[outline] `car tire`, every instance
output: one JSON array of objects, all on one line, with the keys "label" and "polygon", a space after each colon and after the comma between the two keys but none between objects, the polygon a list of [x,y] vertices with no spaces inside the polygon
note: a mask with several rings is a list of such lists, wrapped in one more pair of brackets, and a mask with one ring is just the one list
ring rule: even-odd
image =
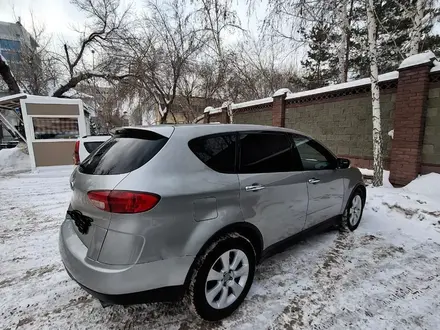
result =
[{"label": "car tire", "polygon": [[363,194],[361,190],[357,189],[352,195],[347,205],[341,218],[341,229],[345,232],[347,228],[348,230],[353,231],[359,226],[362,216],[365,203],[365,199]]},{"label": "car tire", "polygon": [[254,276],[256,263],[256,254],[253,246],[249,240],[243,236],[237,233],[230,233],[218,239],[207,248],[203,255],[199,257],[190,282],[188,296],[191,309],[194,313],[203,319],[209,321],[218,321],[232,314],[244,300],[252,284]]}]

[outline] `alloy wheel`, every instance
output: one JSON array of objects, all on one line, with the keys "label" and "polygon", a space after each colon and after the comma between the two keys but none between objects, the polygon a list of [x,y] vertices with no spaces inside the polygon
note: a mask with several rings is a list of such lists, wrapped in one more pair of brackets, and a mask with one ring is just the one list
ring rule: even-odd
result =
[{"label": "alloy wheel", "polygon": [[242,292],[246,284],[249,274],[249,261],[246,255],[243,251],[236,249],[232,249],[223,253],[213,264],[208,274],[205,286],[205,297],[210,306],[216,309],[223,309],[234,303],[238,298]]},{"label": "alloy wheel", "polygon": [[349,221],[352,226],[355,226],[358,222],[360,218],[362,209],[362,200],[360,196],[359,195],[355,195],[357,196],[354,196],[350,210],[350,212]]}]

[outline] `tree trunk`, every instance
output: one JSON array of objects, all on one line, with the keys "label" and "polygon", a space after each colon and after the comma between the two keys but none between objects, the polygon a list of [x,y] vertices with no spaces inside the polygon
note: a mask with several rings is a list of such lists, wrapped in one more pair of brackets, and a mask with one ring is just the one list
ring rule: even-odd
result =
[{"label": "tree trunk", "polygon": [[160,119],[159,123],[161,124],[165,124],[167,120],[168,114],[168,109],[166,106],[165,108],[162,112],[160,111],[159,110]]},{"label": "tree trunk", "polygon": [[420,48],[422,29],[422,21],[423,19],[426,2],[426,0],[417,0],[416,5],[416,10],[413,21],[413,25],[412,30],[410,34],[410,47],[409,56],[413,55],[418,54]]},{"label": "tree trunk", "polygon": [[338,11],[338,20],[340,24],[341,28],[341,42],[338,49],[338,59],[339,83],[347,82],[347,77],[346,70],[347,66],[346,59],[346,51],[348,46],[347,43],[347,32],[349,28],[349,19],[347,13],[347,0],[341,0],[339,4]]},{"label": "tree trunk", "polygon": [[376,38],[377,24],[374,11],[374,0],[366,0],[367,21],[368,33],[369,54],[370,68],[371,91],[372,107],[373,139],[373,167],[374,173],[373,182],[373,186],[383,186],[383,169],[382,146],[381,112],[380,105],[380,92],[378,78],[377,51],[377,42]]},{"label": "tree trunk", "polygon": [[349,12],[347,22],[346,38],[345,61],[344,81],[345,83],[348,79],[348,73],[350,56],[351,40],[351,35],[352,33],[351,28],[351,24],[353,17],[354,4],[354,0],[351,0],[350,3]]},{"label": "tree trunk", "polygon": [[9,91],[11,94],[15,94],[20,93],[20,89],[15,78],[14,77],[9,66],[3,56],[0,56],[0,75],[3,79],[6,84],[7,84]]}]

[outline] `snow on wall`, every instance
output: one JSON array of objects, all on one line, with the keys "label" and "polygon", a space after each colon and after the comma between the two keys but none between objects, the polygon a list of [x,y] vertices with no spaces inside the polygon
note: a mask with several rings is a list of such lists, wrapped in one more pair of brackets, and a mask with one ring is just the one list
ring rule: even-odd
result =
[{"label": "snow on wall", "polygon": [[245,102],[234,104],[231,106],[233,110],[241,108],[250,107],[262,104],[274,102],[272,97],[266,97],[268,98],[259,99]]},{"label": "snow on wall", "polygon": [[399,69],[402,69],[422,64],[429,63],[436,59],[435,55],[432,51],[428,51],[428,52],[421,53],[413,55],[407,58],[400,64]]},{"label": "snow on wall", "polygon": [[[278,96],[287,93],[286,100],[294,99],[312,95],[331,92],[370,84],[370,78],[361,79],[340,84],[328,86],[321,88],[300,92],[294,93],[288,93],[291,92],[287,89],[281,89],[276,92],[273,96]],[[267,98],[259,99],[240,103],[232,104],[232,109],[235,110],[241,108],[250,107],[268,103],[271,103],[273,100],[272,96]],[[386,74],[379,75],[379,82],[382,82],[397,79],[399,75],[398,71],[394,71]]]},{"label": "snow on wall", "polygon": [[[248,101],[231,105],[232,110],[249,107],[251,107],[272,102],[274,97],[287,94],[286,99],[287,100],[295,99],[303,97],[310,96],[317,94],[327,93],[336,91],[370,84],[370,77],[361,79],[315,89],[300,92],[292,93],[286,88],[282,88],[278,90],[270,97]],[[434,53],[430,51],[418,54],[409,57],[403,61],[399,67],[399,69],[410,67],[425,63],[433,62],[434,66],[431,70],[431,72],[440,71],[440,62],[436,60]],[[379,82],[383,82],[398,79],[399,75],[399,71],[393,71],[391,72],[379,75]]]},{"label": "snow on wall", "polygon": [[[370,84],[370,78],[365,78],[356,80],[340,84],[328,86],[316,89],[301,92],[293,93],[287,96],[286,99],[294,99],[312,95],[331,92],[350,88],[357,87]],[[397,79],[399,75],[398,71],[394,71],[386,74],[379,75],[379,82],[382,82]]]},{"label": "snow on wall", "polygon": [[440,62],[438,60],[434,60],[433,62],[434,66],[430,71],[431,72],[435,72],[440,71]]},{"label": "snow on wall", "polygon": [[282,89],[278,89],[273,95],[273,97],[281,96],[285,94],[289,94],[292,92],[287,88],[280,88]]}]

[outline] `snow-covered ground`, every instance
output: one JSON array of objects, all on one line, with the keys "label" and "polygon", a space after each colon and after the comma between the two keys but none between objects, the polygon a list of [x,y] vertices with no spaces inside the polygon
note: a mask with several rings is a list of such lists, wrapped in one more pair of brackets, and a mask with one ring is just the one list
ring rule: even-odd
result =
[{"label": "snow-covered ground", "polygon": [[258,267],[254,284],[245,302],[233,316],[217,324],[208,324],[193,317],[184,304],[153,304],[128,307],[116,306],[103,309],[99,302],[83,291],[66,274],[61,263],[57,248],[58,229],[64,216],[70,196],[68,177],[70,169],[63,171],[58,170],[35,173],[17,174],[0,179],[0,329],[26,328],[31,329],[196,329],[348,329],[438,329],[440,321],[440,175],[432,174],[418,179],[404,189],[384,188],[368,188],[368,199],[361,226],[353,233],[340,233],[333,231],[314,236],[265,261]]}]

